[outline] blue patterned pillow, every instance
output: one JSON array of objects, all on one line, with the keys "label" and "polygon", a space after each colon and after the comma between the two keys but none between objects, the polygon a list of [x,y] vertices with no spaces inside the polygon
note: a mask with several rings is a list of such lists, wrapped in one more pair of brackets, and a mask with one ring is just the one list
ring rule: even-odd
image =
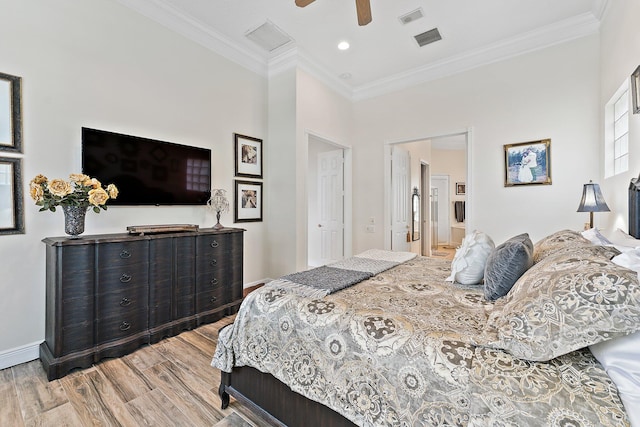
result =
[{"label": "blue patterned pillow", "polygon": [[485,299],[493,301],[506,295],[516,282],[533,264],[533,244],[527,233],[523,233],[508,240],[494,249],[489,256],[485,267],[484,278],[484,289]]}]

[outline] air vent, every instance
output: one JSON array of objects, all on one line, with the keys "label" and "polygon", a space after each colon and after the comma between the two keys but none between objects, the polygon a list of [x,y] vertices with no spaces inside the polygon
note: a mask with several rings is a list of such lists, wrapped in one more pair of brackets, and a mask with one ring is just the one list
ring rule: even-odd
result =
[{"label": "air vent", "polygon": [[419,8],[415,10],[399,17],[400,22],[404,25],[405,25],[418,19],[422,18],[424,15],[422,9],[423,8]]},{"label": "air vent", "polygon": [[281,30],[270,21],[266,21],[265,23],[256,28],[245,33],[246,37],[267,51],[270,52],[292,41],[292,38]]},{"label": "air vent", "polygon": [[437,28],[424,32],[413,37],[416,39],[416,40],[420,47],[422,47],[431,43],[441,40],[442,38]]}]

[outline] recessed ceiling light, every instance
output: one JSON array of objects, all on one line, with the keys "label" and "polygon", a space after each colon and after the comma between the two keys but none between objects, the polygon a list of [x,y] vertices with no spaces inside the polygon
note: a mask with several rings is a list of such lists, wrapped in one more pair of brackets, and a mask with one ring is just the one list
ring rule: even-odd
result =
[{"label": "recessed ceiling light", "polygon": [[345,50],[349,49],[350,45],[347,41],[341,41],[338,45],[338,49],[341,50]]},{"label": "recessed ceiling light", "polygon": [[343,79],[347,80],[352,78],[352,74],[347,72],[346,72],[339,75],[340,78]]}]

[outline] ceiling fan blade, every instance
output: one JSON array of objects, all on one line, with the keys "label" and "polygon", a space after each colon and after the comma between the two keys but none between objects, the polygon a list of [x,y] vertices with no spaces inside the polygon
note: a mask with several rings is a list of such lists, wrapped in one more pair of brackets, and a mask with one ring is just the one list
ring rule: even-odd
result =
[{"label": "ceiling fan blade", "polygon": [[361,27],[362,26],[366,25],[372,21],[372,18],[370,4],[370,0],[356,0],[356,4],[358,23]]},{"label": "ceiling fan blade", "polygon": [[295,0],[295,4],[300,7],[304,7],[310,4],[316,0]]}]

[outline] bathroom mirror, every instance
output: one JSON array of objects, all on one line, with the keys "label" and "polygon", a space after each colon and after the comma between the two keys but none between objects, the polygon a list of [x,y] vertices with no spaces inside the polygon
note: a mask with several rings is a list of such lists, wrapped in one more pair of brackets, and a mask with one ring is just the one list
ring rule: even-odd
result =
[{"label": "bathroom mirror", "polygon": [[24,234],[24,220],[21,167],[21,159],[15,158],[0,157],[0,235],[13,234]]},{"label": "bathroom mirror", "polygon": [[0,73],[0,151],[21,153],[22,149],[21,92],[21,78],[3,73]]},{"label": "bathroom mirror", "polygon": [[413,188],[412,201],[412,241],[416,241],[420,239],[420,198],[419,191],[417,187]]}]

